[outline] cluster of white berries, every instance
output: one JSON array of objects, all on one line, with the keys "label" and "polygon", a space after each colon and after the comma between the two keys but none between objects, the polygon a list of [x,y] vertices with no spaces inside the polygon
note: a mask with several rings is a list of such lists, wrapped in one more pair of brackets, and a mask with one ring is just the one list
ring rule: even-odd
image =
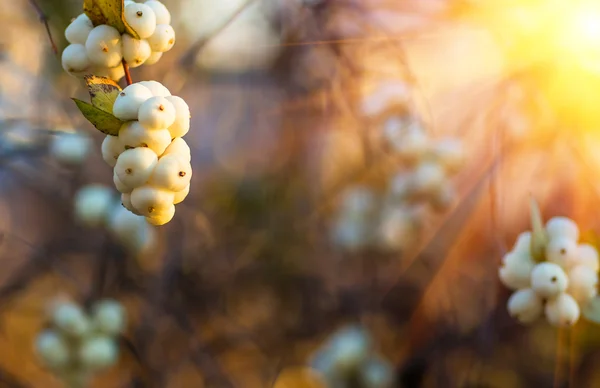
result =
[{"label": "cluster of white berries", "polygon": [[125,122],[119,131],[118,136],[107,135],[102,145],[102,157],[114,170],[113,179],[116,187],[122,194],[121,198],[123,205],[134,214],[144,216],[148,222],[154,225],[162,225],[168,223],[175,215],[175,205],[183,201],[189,192],[192,173],[190,148],[182,137],[190,130],[190,109],[182,98],[171,95],[168,89],[156,81],[144,81],[130,85],[122,90],[115,101],[112,114]]},{"label": "cluster of white berries", "polygon": [[328,387],[343,387],[378,388],[392,388],[394,381],[393,368],[385,361],[373,353],[371,340],[365,330],[359,327],[351,326],[342,329],[329,339],[325,346],[317,351],[312,361],[312,367],[321,374]]},{"label": "cluster of white berries", "polygon": [[62,66],[68,72],[75,75],[83,75],[87,73],[119,80],[124,76],[124,70],[121,64],[123,59],[131,67],[154,64],[159,61],[163,53],[169,51],[175,43],[175,32],[170,24],[171,16],[167,8],[160,2],[156,0],[148,0],[143,3],[137,3],[133,1],[125,1],[124,16],[127,23],[138,34],[140,39],[136,39],[126,33],[122,34],[115,28],[108,25],[102,25],[94,26],[87,14],[82,14],[75,18],[66,29],[65,35],[70,45],[65,48],[62,55]]},{"label": "cluster of white berries", "polygon": [[543,260],[537,262],[532,255],[532,232],[525,232],[521,234],[512,250],[503,257],[499,275],[501,282],[510,289],[515,291],[508,301],[508,310],[511,316],[523,323],[532,323],[544,314],[550,324],[560,327],[573,326],[578,320],[582,311],[590,304],[597,294],[599,259],[597,250],[589,244],[578,244],[579,230],[575,222],[565,217],[554,217],[548,221],[545,227],[545,233],[548,237]]},{"label": "cluster of white berries", "polygon": [[389,159],[384,161],[385,173],[389,180],[387,191],[382,193],[368,187],[353,187],[344,197],[334,231],[335,241],[344,248],[361,249],[372,246],[385,251],[397,251],[408,247],[418,238],[420,226],[427,210],[443,211],[453,204],[456,197],[451,179],[463,166],[465,157],[462,142],[455,138],[432,140],[427,134],[420,120],[408,109],[404,87],[392,83],[384,85],[375,91],[375,96],[371,96],[364,101],[362,109],[364,115],[373,121],[377,149]]},{"label": "cluster of white berries", "polygon": [[37,336],[35,343],[35,350],[42,363],[47,367],[68,386],[82,388],[88,385],[90,380],[95,373],[112,366],[118,361],[119,353],[118,337],[126,330],[126,312],[122,305],[116,301],[107,299],[96,302],[89,315],[78,305],[71,302],[61,302],[55,305],[50,313],[51,319],[51,325]]},{"label": "cluster of white berries", "polygon": [[125,209],[116,195],[113,190],[106,186],[94,184],[86,186],[80,189],[75,196],[74,211],[76,220],[83,225],[89,227],[106,227],[114,237],[116,239],[131,252],[135,254],[141,254],[148,251],[153,247],[156,240],[155,231],[146,221],[144,217],[138,216]]}]

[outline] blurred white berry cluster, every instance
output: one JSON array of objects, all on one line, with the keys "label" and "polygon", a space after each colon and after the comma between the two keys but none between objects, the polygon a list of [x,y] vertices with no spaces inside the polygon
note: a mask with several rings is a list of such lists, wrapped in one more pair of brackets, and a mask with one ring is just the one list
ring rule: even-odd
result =
[{"label": "blurred white berry cluster", "polygon": [[65,129],[61,129],[52,137],[49,146],[50,155],[59,162],[66,165],[73,166],[81,165],[85,160],[92,145],[92,141],[86,134]]},{"label": "blurred white berry cluster", "polygon": [[117,136],[107,135],[102,145],[102,157],[114,170],[113,179],[116,187],[122,194],[121,200],[124,206],[134,214],[144,216],[148,222],[154,225],[162,225],[168,223],[175,215],[175,205],[183,201],[189,192],[192,173],[190,148],[182,137],[190,130],[190,109],[182,98],[171,95],[168,89],[156,81],[143,81],[131,85],[122,90],[115,101],[113,108],[114,116],[125,121]]},{"label": "blurred white berry cluster", "polygon": [[102,185],[94,184],[83,187],[76,193],[74,207],[75,218],[79,223],[88,227],[106,227],[113,236],[118,241],[133,254],[142,254],[149,251],[153,247],[156,240],[155,231],[146,221],[144,217],[138,216],[125,209],[112,189]]},{"label": "blurred white berry cluster", "polygon": [[373,157],[382,171],[385,181],[383,190],[366,186],[353,187],[344,195],[334,229],[334,239],[341,247],[355,249],[374,247],[386,251],[395,251],[407,248],[417,240],[424,219],[430,210],[437,212],[444,211],[452,205],[456,197],[451,179],[463,166],[465,157],[462,141],[452,137],[436,140],[429,138],[422,122],[410,107],[406,87],[403,83],[389,82],[374,90],[362,103],[362,114],[368,119],[371,126],[369,134],[375,153]]},{"label": "blurred white berry cluster", "polygon": [[75,303],[63,301],[56,303],[50,311],[50,326],[39,334],[35,342],[35,349],[40,361],[69,387],[83,388],[87,386],[94,374],[112,366],[117,363],[119,355],[118,337],[126,330],[126,311],[119,302],[107,299],[96,302],[93,306],[89,314]]},{"label": "blurred white berry cluster", "polygon": [[384,360],[374,354],[370,337],[366,331],[360,327],[350,326],[342,329],[335,333],[322,348],[318,350],[313,358],[311,366],[320,373],[326,383],[326,387],[345,388],[355,387],[360,388],[392,388],[394,381],[393,368]]},{"label": "blurred white berry cluster", "polygon": [[89,17],[85,14],[78,15],[65,30],[65,35],[70,45],[65,48],[62,55],[62,63],[64,70],[74,75],[92,74],[110,78],[118,81],[125,75],[122,63],[122,59],[131,67],[154,64],[159,61],[163,53],[169,51],[175,43],[175,33],[170,24],[171,16],[167,8],[160,2],[156,0],[148,0],[143,3],[137,3],[133,1],[125,1],[124,18],[131,28],[138,34],[139,40],[126,33],[122,34],[114,27],[107,25],[94,26]]},{"label": "blurred white berry cluster", "polygon": [[499,275],[501,282],[508,288],[515,291],[508,301],[508,310],[511,316],[525,324],[533,322],[544,315],[550,324],[560,327],[568,327],[574,325],[579,319],[581,312],[588,308],[597,294],[599,259],[597,250],[590,244],[578,244],[579,232],[577,224],[568,217],[554,217],[547,222],[543,231],[546,236],[542,260],[536,260],[533,253],[532,232],[525,232],[520,235],[513,249],[503,257]]}]

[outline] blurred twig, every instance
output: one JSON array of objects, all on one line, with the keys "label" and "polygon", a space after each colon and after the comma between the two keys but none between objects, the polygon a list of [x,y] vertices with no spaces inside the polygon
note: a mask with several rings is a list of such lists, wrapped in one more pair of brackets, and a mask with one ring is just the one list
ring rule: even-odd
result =
[{"label": "blurred twig", "polygon": [[40,22],[44,24],[50,43],[53,51],[55,55],[59,54],[58,48],[53,38],[49,25],[48,21],[49,19],[47,15],[43,11],[40,7],[36,0],[29,0],[29,2],[36,11],[38,15]]}]

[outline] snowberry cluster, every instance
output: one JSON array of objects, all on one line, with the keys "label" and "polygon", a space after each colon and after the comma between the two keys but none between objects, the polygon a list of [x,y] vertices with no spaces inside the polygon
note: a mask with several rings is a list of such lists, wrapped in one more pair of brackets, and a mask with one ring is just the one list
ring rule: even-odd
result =
[{"label": "snowberry cluster", "polygon": [[[464,161],[464,152],[462,142],[454,138],[432,140],[426,132],[421,121],[406,107],[407,103],[404,86],[391,83],[383,86],[376,90],[375,94],[363,102],[362,113],[372,121],[374,133],[371,137],[384,160],[385,176],[389,179],[386,190],[382,193],[368,187],[351,188],[349,193],[344,197],[334,231],[335,241],[345,248],[360,249],[370,246],[374,246],[387,251],[394,251],[406,248],[416,240],[426,210],[443,211],[452,205],[456,197],[451,179],[462,168]],[[348,199],[361,197],[362,200]]]},{"label": "snowberry cluster", "polygon": [[77,165],[82,164],[85,160],[91,147],[91,140],[87,135],[76,132],[70,132],[65,131],[61,131],[52,138],[49,147],[50,153],[58,162],[68,165]]},{"label": "snowberry cluster", "polygon": [[318,350],[312,361],[312,367],[322,375],[328,387],[345,387],[349,386],[363,388],[385,388],[392,387],[394,382],[393,371],[390,365],[379,357],[373,354],[371,340],[363,328],[351,326],[340,330],[330,339],[324,347]]},{"label": "snowberry cluster", "polygon": [[51,323],[50,327],[42,331],[37,337],[35,344],[35,350],[42,363],[70,387],[82,388],[88,385],[89,381],[94,374],[113,365],[118,361],[119,351],[118,338],[126,328],[126,311],[119,302],[112,300],[101,300],[94,304],[89,315],[79,305],[69,302],[60,302],[50,311]]},{"label": "snowberry cluster", "polygon": [[116,239],[134,254],[141,254],[148,251],[153,245],[155,241],[155,232],[143,217],[136,215],[125,209],[112,190],[108,187],[100,185],[89,185],[80,189],[75,196],[75,216],[78,222],[89,227],[106,227]]},{"label": "snowberry cluster", "polygon": [[70,45],[65,48],[62,55],[62,66],[68,72],[75,75],[83,75],[87,73],[110,78],[114,80],[120,80],[125,74],[122,65],[122,59],[131,67],[137,67],[144,64],[151,65],[159,61],[163,53],[169,51],[175,43],[175,33],[170,24],[171,16],[167,8],[160,2],[156,0],[148,0],[143,3],[137,3],[133,1],[125,1],[124,16],[130,27],[138,34],[140,39],[136,39],[126,33],[122,34],[114,27],[107,25],[94,26],[87,14],[82,14],[75,18],[66,29],[65,35]]},{"label": "snowberry cluster", "polygon": [[578,244],[579,230],[575,222],[565,217],[555,217],[546,222],[545,231],[548,238],[542,262],[534,260],[532,253],[532,232],[525,232],[521,234],[512,250],[503,257],[499,275],[501,282],[510,289],[515,291],[508,301],[508,310],[511,316],[523,323],[531,323],[544,314],[550,324],[560,327],[573,326],[578,320],[582,311],[590,304],[597,294],[599,259],[597,250],[591,244]]},{"label": "snowberry cluster", "polygon": [[183,201],[189,192],[192,173],[190,148],[182,138],[190,129],[190,109],[182,98],[171,95],[168,89],[156,81],[143,81],[131,85],[122,90],[115,101],[112,114],[125,122],[119,131],[118,136],[107,136],[102,145],[102,157],[114,170],[113,179],[116,187],[122,194],[121,200],[124,206],[134,214],[144,216],[148,222],[154,225],[162,225],[168,223],[175,215],[175,205]]}]

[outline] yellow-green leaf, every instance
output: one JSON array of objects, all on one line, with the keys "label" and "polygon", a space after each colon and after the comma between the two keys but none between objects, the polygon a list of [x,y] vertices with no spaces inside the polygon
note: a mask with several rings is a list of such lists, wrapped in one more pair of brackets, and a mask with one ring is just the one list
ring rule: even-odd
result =
[{"label": "yellow-green leaf", "polygon": [[86,75],[84,78],[87,85],[91,100],[92,105],[108,113],[113,113],[113,106],[115,101],[122,89],[120,87],[116,82],[108,78],[91,75]]},{"label": "yellow-green leaf", "polygon": [[114,27],[121,33],[126,33],[139,40],[139,36],[126,21],[124,15],[124,0],[84,0],[83,8],[84,12],[91,20],[94,26],[105,24]]},{"label": "yellow-green leaf", "polygon": [[532,232],[531,245],[531,252],[533,259],[539,262],[544,260],[546,246],[548,242],[548,238],[538,204],[533,197],[530,200],[530,211]]},{"label": "yellow-green leaf", "polygon": [[86,119],[96,127],[100,131],[108,135],[117,136],[121,127],[125,123],[115,117],[110,113],[106,112],[99,108],[91,104],[75,98],[73,100]]}]

